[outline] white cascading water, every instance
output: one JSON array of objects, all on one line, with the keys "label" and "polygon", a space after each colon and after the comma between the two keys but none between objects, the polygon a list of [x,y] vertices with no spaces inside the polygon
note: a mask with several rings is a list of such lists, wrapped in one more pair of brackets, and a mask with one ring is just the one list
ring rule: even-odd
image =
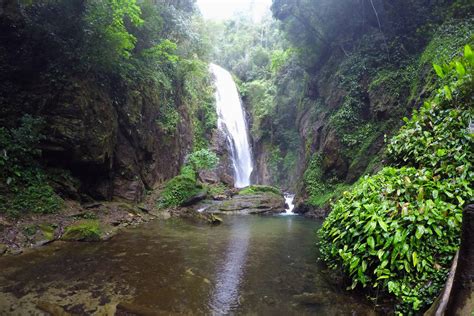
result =
[{"label": "white cascading water", "polygon": [[230,146],[231,155],[235,176],[235,180],[234,187],[241,188],[250,185],[250,178],[253,168],[252,159],[248,137],[248,131],[243,109],[236,85],[231,75],[228,71],[217,65],[211,63],[210,69],[215,78],[216,94],[215,92],[216,104],[216,109],[218,116],[218,128],[226,133],[227,139]]},{"label": "white cascading water", "polygon": [[298,215],[293,212],[294,206],[293,202],[294,200],[295,195],[293,194],[285,193],[284,196],[287,207],[285,210],[285,213],[282,213],[282,215]]}]

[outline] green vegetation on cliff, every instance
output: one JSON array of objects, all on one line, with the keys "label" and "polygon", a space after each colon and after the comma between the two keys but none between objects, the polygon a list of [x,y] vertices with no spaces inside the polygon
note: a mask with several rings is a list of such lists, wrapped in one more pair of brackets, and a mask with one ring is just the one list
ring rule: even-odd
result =
[{"label": "green vegetation on cliff", "polygon": [[8,129],[0,126],[0,177],[3,181],[0,184],[0,213],[5,213],[11,216],[17,216],[29,213],[44,214],[56,212],[62,207],[63,203],[62,199],[55,193],[53,189],[48,183],[47,177],[36,160],[40,157],[41,151],[38,147],[38,143],[45,137],[40,133],[44,123],[41,119],[36,119],[28,115],[21,117],[21,124],[18,128]]},{"label": "green vegetation on cliff", "polygon": [[285,39],[280,29],[277,21],[267,16],[262,21],[257,23],[252,20],[251,15],[242,13],[235,18],[217,26],[216,47],[214,54],[216,61],[235,75],[237,80],[244,104],[250,116],[250,130],[256,161],[256,183],[277,185],[287,188],[294,187],[296,180],[297,153],[299,144],[299,139],[295,123],[297,114],[295,106],[303,90],[303,85],[300,80],[302,70],[296,62],[295,53]]},{"label": "green vegetation on cliff", "polygon": [[[188,154],[199,149],[207,149],[213,132],[217,125],[212,84],[207,64],[210,43],[193,0],[174,2],[162,0],[155,1],[115,0],[98,1],[80,0],[63,0],[13,1],[7,0],[0,11],[0,118],[2,154],[0,169],[0,189],[2,193],[1,213],[52,212],[60,209],[60,197],[85,201],[118,198],[137,202],[158,182],[163,182],[177,175]],[[42,122],[41,137],[29,143],[17,143],[15,131],[22,130],[22,118],[26,114]],[[25,202],[21,205],[14,201],[16,196],[23,201],[40,200],[42,206],[32,209],[36,203]],[[28,162],[12,160],[19,150],[23,159],[34,161],[34,166]],[[25,172],[14,169],[31,170],[28,183]],[[54,193],[48,182],[54,182]]]},{"label": "green vegetation on cliff", "polygon": [[430,70],[432,61],[453,57],[459,47],[471,41],[473,28],[472,3],[464,0],[434,4],[422,4],[418,1],[340,1],[336,4],[332,1],[323,0],[313,1],[279,0],[273,2],[272,10],[292,47],[298,63],[304,70],[304,75],[298,75],[304,87],[293,101],[296,106],[296,119],[293,123],[297,128],[299,141],[298,158],[299,178],[305,180],[299,183],[297,198],[312,208],[319,208],[340,193],[341,189],[355,182],[361,175],[368,174],[380,169],[383,160],[384,134],[391,135],[399,128],[401,118],[410,114],[412,109],[419,107],[421,100],[435,92],[434,78]]},{"label": "green vegetation on cliff", "polygon": [[320,231],[322,256],[332,268],[341,267],[352,279],[352,289],[359,285],[392,294],[400,304],[399,311],[407,313],[421,310],[433,302],[443,286],[455,253],[459,245],[460,228],[463,206],[473,198],[472,182],[474,178],[473,162],[474,158],[474,137],[468,126],[474,117],[474,105],[472,97],[474,90],[474,54],[467,44],[462,55],[443,65],[434,64],[434,68],[441,80],[436,94],[425,102],[419,111],[415,111],[410,119],[405,119],[405,124],[389,142],[387,150],[389,159],[395,167],[386,167],[373,176],[367,176],[361,179],[333,205],[332,211]]}]

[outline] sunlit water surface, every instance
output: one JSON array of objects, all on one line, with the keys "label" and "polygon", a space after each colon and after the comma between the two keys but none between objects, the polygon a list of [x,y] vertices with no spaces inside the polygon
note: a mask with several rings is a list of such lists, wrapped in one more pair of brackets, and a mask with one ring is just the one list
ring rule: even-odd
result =
[{"label": "sunlit water surface", "polygon": [[[296,216],[259,217],[255,216],[224,216],[224,223],[218,226],[196,225],[177,220],[164,222],[156,221],[137,228],[128,230],[108,242],[96,243],[56,243],[33,252],[21,256],[0,258],[0,315],[35,313],[36,304],[55,304],[77,314],[98,314],[116,306],[118,302],[137,313],[162,315],[173,314],[214,314],[303,315],[307,314],[324,315],[367,315],[371,311],[369,307],[332,283],[329,274],[317,262],[317,251],[314,232],[321,224]],[[310,300],[297,297],[303,293],[310,293]]]}]

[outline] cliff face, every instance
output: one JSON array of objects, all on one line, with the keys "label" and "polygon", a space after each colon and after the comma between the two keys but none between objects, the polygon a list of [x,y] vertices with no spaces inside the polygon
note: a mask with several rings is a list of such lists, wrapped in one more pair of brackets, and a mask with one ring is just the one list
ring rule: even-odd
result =
[{"label": "cliff face", "polygon": [[[118,198],[130,201],[139,201],[147,189],[176,175],[192,146],[193,138],[189,107],[184,100],[180,87],[182,83],[178,81],[173,95],[162,93],[159,86],[150,82],[130,82],[114,76],[102,77],[93,72],[76,73],[67,69],[59,73],[51,73],[58,53],[46,37],[34,38],[24,30],[25,18],[11,2],[3,2],[0,14],[0,98],[1,126],[13,127],[21,116],[27,113],[43,119],[45,123],[43,133],[45,137],[41,144],[43,165],[48,169],[60,169],[69,173],[73,179],[66,177],[55,179],[57,188],[64,196],[77,199],[107,199]],[[171,104],[179,115],[173,128],[164,128],[159,123],[165,116],[164,110]]]},{"label": "cliff face", "polygon": [[256,166],[254,178],[256,183],[277,185],[297,194],[297,211],[319,210],[321,214],[326,212],[328,202],[339,195],[363,175],[374,172],[384,164],[384,137],[394,134],[402,123],[402,118],[409,116],[413,109],[419,107],[424,99],[434,92],[434,73],[431,63],[450,58],[472,37],[472,17],[467,13],[473,7],[464,1],[446,1],[438,5],[409,1],[400,2],[378,1],[378,11],[384,18],[376,22],[373,5],[364,9],[364,5],[371,5],[367,1],[357,4],[349,1],[340,4],[348,11],[342,12],[337,7],[328,6],[333,12],[321,12],[322,1],[298,2],[282,0],[273,2],[273,14],[281,23],[280,27],[292,42],[290,47],[267,49],[268,55],[274,57],[270,72],[266,67],[259,68],[250,62],[248,75],[242,77],[241,90],[251,118],[250,122]]}]

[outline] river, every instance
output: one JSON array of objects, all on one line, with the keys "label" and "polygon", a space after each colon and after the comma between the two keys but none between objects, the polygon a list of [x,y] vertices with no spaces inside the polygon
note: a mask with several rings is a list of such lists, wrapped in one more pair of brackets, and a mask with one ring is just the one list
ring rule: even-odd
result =
[{"label": "river", "polygon": [[22,255],[0,258],[0,315],[40,314],[38,307],[44,310],[63,310],[83,315],[113,315],[116,310],[144,315],[191,314],[195,315],[212,314],[302,315],[306,314],[329,315],[366,315],[369,308],[333,283],[328,274],[317,262],[317,249],[313,233],[321,224],[298,216],[224,216],[224,223],[218,226],[194,224],[180,220],[156,221],[125,231],[109,241],[97,243],[55,243]]}]

